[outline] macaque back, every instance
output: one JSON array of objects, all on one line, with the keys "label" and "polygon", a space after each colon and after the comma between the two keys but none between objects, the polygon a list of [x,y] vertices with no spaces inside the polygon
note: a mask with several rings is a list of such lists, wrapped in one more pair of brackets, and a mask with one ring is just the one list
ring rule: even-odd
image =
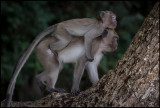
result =
[{"label": "macaque back", "polygon": [[98,25],[96,23],[96,19],[87,18],[84,18],[80,19],[75,19],[64,21],[64,22],[59,24],[58,27],[61,28],[61,27],[65,28],[68,32],[70,34],[76,36],[83,36],[96,25]]},{"label": "macaque back", "polygon": [[[84,44],[82,43],[84,43],[84,39],[79,37],[74,37],[71,42],[71,44],[70,44],[65,48],[64,49],[59,51],[58,60],[59,60],[65,63],[75,63],[79,58],[85,54]],[[42,52],[38,52],[38,55],[39,56],[40,56],[39,54],[44,54],[42,55],[44,56],[48,56],[53,57],[54,55],[54,53],[52,53],[51,49],[47,48],[47,47],[51,41],[52,42],[56,42],[56,39],[52,37],[48,37],[50,38],[47,38],[40,43],[37,47],[37,51],[41,51]],[[47,43],[48,45],[46,45]]]}]

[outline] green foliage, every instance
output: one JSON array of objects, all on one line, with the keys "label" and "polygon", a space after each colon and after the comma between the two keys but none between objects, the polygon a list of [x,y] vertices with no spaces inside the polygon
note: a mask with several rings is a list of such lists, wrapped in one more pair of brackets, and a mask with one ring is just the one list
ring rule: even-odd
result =
[{"label": "green foliage", "polygon": [[[1,90],[1,94],[3,98],[0,100],[4,99],[6,89],[8,85],[8,82],[11,76],[13,68],[20,54],[32,41],[39,33],[50,25],[55,24],[62,21],[75,18],[82,18],[87,17],[92,18],[96,16],[100,11],[105,10],[110,10],[114,12],[117,16],[118,25],[116,30],[120,37],[119,42],[119,49],[115,52],[110,53],[106,53],[106,56],[102,60],[99,66],[99,70],[100,78],[106,72],[112,68],[121,57],[128,47],[133,37],[140,27],[145,17],[142,13],[146,9],[142,10],[141,9],[143,2],[115,1],[117,2],[107,1],[68,1],[64,2],[50,1],[22,1],[18,2],[6,1],[2,1],[1,4],[1,20],[2,24],[1,37],[1,48],[2,46],[1,52],[2,56],[1,57],[1,83],[2,85]],[[32,85],[33,79],[36,74],[43,71],[43,67],[42,67],[37,59],[34,51],[25,65],[22,70],[17,80],[17,85],[21,86],[24,84],[24,80],[27,75],[29,78],[28,85]],[[56,86],[70,90],[72,83],[72,78],[73,74],[74,64],[65,64],[62,73],[61,73]],[[88,85],[88,77],[85,71],[85,75],[82,77],[81,88],[88,88],[91,84]]]}]

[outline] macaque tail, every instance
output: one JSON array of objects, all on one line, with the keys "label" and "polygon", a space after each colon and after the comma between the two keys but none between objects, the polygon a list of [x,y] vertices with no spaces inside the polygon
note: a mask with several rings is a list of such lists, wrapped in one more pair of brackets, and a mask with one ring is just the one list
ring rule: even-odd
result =
[{"label": "macaque tail", "polygon": [[14,90],[17,77],[18,77],[18,75],[25,63],[28,58],[33,50],[43,37],[44,37],[54,31],[57,25],[58,24],[54,25],[53,25],[49,27],[38,35],[29,46],[29,47],[24,50],[19,57],[14,68],[12,76],[7,90],[7,95],[5,103],[6,108],[7,107],[11,106],[10,105]]}]

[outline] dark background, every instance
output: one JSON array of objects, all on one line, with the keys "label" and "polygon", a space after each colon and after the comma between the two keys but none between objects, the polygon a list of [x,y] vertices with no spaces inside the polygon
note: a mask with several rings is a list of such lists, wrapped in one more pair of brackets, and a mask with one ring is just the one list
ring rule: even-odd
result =
[{"label": "dark background", "polygon": [[[109,10],[114,12],[117,16],[118,25],[115,31],[119,34],[120,38],[118,42],[119,46],[117,51],[111,53],[107,53],[102,59],[98,69],[100,78],[109,70],[113,68],[117,61],[121,58],[123,54],[127,49],[133,37],[137,32],[144,20],[144,19],[148,14],[156,2],[157,1],[131,1],[133,2],[125,1],[65,1],[67,2],[62,1],[58,2],[59,1],[23,1],[21,2],[1,1],[1,91],[0,93],[1,97],[1,101],[5,98],[8,85],[10,79],[12,74],[13,67],[20,54],[32,41],[37,35],[49,26],[65,20],[77,18],[92,18],[98,15],[99,12],[103,10]],[[37,59],[34,50],[33,52],[21,71],[18,77],[16,85],[13,100],[33,100],[38,99],[43,96],[36,84],[34,80],[35,75],[43,71],[43,67],[42,67]],[[72,83],[74,64],[64,64],[64,68],[60,74],[56,86],[58,88],[63,88],[70,92],[71,87]],[[91,86],[87,73],[85,71],[80,84],[80,89],[85,90]]]}]

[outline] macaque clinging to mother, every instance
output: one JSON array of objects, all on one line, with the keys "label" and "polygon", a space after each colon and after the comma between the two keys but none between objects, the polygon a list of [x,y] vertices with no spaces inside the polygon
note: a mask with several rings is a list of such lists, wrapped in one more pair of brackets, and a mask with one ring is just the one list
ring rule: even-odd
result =
[{"label": "macaque clinging to mother", "polygon": [[50,48],[55,55],[59,55],[57,54],[57,50],[60,50],[67,46],[72,39],[73,36],[84,36],[85,43],[84,41],[86,57],[88,60],[89,61],[93,61],[93,58],[91,54],[91,43],[93,39],[101,35],[104,30],[104,29],[108,28],[115,29],[117,25],[116,16],[113,12],[109,11],[101,11],[98,17],[96,18],[91,19],[91,18],[73,19],[61,22],[60,24],[59,22],[52,36],[56,37],[58,39],[57,42],[53,43],[50,43]]}]

